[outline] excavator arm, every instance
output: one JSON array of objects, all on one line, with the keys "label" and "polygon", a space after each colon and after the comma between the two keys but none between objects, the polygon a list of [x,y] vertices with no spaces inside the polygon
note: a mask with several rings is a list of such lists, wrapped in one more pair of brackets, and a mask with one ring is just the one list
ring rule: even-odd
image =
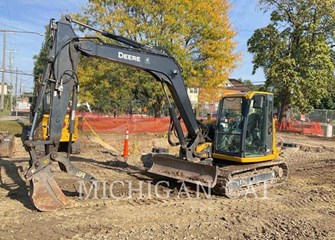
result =
[{"label": "excavator arm", "polygon": [[[25,143],[30,155],[30,167],[25,174],[25,178],[31,181],[31,197],[36,207],[43,212],[61,208],[69,204],[53,177],[52,161],[58,162],[61,170],[88,181],[95,181],[94,177],[76,168],[69,160],[69,149],[67,157],[57,153],[65,116],[68,108],[70,107],[69,133],[73,133],[79,81],[76,71],[81,56],[101,58],[140,69],[149,73],[162,84],[166,97],[169,98],[164,86],[168,88],[187,130],[187,135],[185,136],[175,111],[171,104],[169,108],[170,115],[180,143],[180,154],[176,163],[172,158],[172,164],[179,164],[185,162],[188,169],[187,162],[200,162],[195,153],[195,149],[198,144],[205,141],[205,136],[196,119],[185,87],[180,67],[173,57],[162,51],[152,47],[145,46],[130,39],[115,35],[104,31],[100,31],[84,24],[74,21],[69,16],[61,18],[56,24],[52,20],[50,24],[52,35],[52,46],[42,78],[42,82],[35,105],[33,123],[29,138]],[[39,141],[34,138],[34,133],[38,126],[39,112],[43,97],[47,90],[51,92],[50,115],[48,126],[48,140]],[[114,40],[124,45],[108,44],[97,38],[88,38],[78,37],[73,30],[71,21],[101,33],[104,36]],[[46,156],[36,158],[35,149],[36,145],[44,145],[46,149]],[[203,172],[202,163],[197,170]],[[161,156],[158,161],[163,161],[167,159]],[[215,172],[210,174],[215,175]]]}]

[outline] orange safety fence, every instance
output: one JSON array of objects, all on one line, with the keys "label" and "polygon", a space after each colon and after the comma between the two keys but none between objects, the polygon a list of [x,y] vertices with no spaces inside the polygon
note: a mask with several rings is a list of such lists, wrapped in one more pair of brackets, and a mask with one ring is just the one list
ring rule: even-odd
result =
[{"label": "orange safety fence", "polygon": [[[162,133],[167,132],[169,125],[170,121],[170,117],[166,117],[158,118],[143,116],[120,116],[116,117],[108,116],[103,116],[95,114],[89,113],[79,114],[79,128],[83,131],[107,132],[111,133],[124,134],[126,130],[129,130],[129,133]],[[299,121],[294,119],[290,121],[284,121],[280,123],[276,122],[276,127],[277,131],[299,133],[307,135],[312,135],[323,136],[323,130],[319,122],[307,122]],[[182,123],[183,130],[186,131],[185,125]]]},{"label": "orange safety fence", "polygon": [[299,121],[294,119],[290,121],[284,121],[280,123],[276,122],[276,129],[279,131],[286,132],[290,132],[299,133],[307,135],[312,135],[323,136],[323,130],[320,123],[318,122],[307,122]]},{"label": "orange safety fence", "polygon": [[[124,116],[116,117],[104,116],[100,116],[93,114],[87,114],[83,115],[79,115],[80,122],[79,127],[82,131],[89,131],[92,129],[97,132],[105,132],[123,134],[127,129],[131,133],[142,133],[146,132],[153,133],[158,133],[167,132],[169,125],[170,121],[169,117],[156,118],[152,117],[140,116]],[[183,126],[184,130],[186,128]]]}]

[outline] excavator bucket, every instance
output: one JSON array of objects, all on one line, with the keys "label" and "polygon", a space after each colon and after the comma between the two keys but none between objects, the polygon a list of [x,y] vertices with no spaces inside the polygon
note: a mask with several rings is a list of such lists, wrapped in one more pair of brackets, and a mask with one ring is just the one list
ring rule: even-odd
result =
[{"label": "excavator bucket", "polygon": [[48,166],[34,174],[32,177],[30,187],[31,187],[30,192],[30,196],[36,208],[41,211],[53,211],[67,207],[69,207],[71,202],[64,194],[56,182],[53,176],[52,169],[51,171],[52,166],[48,164]]},{"label": "excavator bucket", "polygon": [[149,170],[148,168],[148,172],[159,175],[179,180],[201,185],[207,187],[211,188],[215,186],[217,181],[218,171],[218,167],[189,161],[177,158],[173,156],[166,154],[155,154],[153,158],[153,164]]}]

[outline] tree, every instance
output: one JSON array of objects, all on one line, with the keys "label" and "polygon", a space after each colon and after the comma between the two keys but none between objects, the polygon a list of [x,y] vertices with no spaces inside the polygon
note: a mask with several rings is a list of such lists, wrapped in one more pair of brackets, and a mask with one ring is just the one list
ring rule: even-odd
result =
[{"label": "tree", "polygon": [[328,89],[334,80],[334,53],[332,49],[334,45],[334,28],[335,4],[334,0],[260,0],[264,10],[267,11],[272,10],[271,17],[271,22],[268,26],[256,30],[252,36],[248,41],[248,51],[253,54],[253,74],[259,68],[263,68],[266,76],[266,86],[273,86],[277,98],[279,98],[281,112],[290,105],[296,107],[302,112],[307,112],[312,110],[313,106],[320,104],[321,100],[329,95]]},{"label": "tree", "polygon": [[335,83],[334,81],[328,90],[329,91],[329,95],[321,100],[320,103],[317,104],[313,106],[314,108],[319,109],[330,109],[335,110]]},{"label": "tree", "polygon": [[247,79],[248,80],[242,80],[241,78],[237,79],[243,84],[247,86],[252,90],[256,91],[259,90],[259,86],[253,84],[252,81]]},{"label": "tree", "polygon": [[126,112],[132,97],[131,91],[134,87],[134,81],[125,81],[129,71],[125,66],[113,64],[113,63],[93,58],[82,58],[80,66],[78,69],[78,73],[80,82],[80,92],[79,96],[81,101],[88,102],[92,105],[94,109],[98,110],[105,113],[112,112],[117,109],[121,112]]},{"label": "tree", "polygon": [[[225,81],[235,66],[238,55],[233,52],[235,45],[233,38],[235,33],[229,23],[228,12],[230,6],[227,1],[219,0],[205,0],[183,1],[173,0],[169,1],[157,0],[153,1],[145,0],[90,0],[88,5],[84,9],[84,14],[76,14],[76,18],[97,28],[106,30],[132,39],[147,45],[157,46],[171,53],[183,68],[183,74],[188,85],[192,86],[215,87]],[[160,115],[160,110],[164,104],[164,95],[156,81],[147,74],[134,71],[122,70],[127,71],[128,75],[124,75],[122,81],[127,83],[129,88],[125,90],[132,97],[147,97],[151,106],[155,111],[156,115]],[[81,84],[93,84],[97,79],[90,79],[89,83],[81,80]],[[117,91],[124,86],[122,85],[112,91]],[[120,77],[115,72],[112,76]],[[118,69],[112,67],[113,71]]]}]

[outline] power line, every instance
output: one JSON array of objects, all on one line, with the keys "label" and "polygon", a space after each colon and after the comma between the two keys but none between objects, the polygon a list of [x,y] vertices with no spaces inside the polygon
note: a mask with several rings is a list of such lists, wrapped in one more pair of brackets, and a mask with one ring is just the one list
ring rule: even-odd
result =
[{"label": "power line", "polygon": [[[14,30],[6,29],[0,29],[0,32],[3,32],[3,53],[2,72],[2,76],[1,87],[0,106],[0,111],[2,112],[4,109],[4,97],[5,99],[4,92],[5,78],[5,74],[7,71],[8,70],[5,70],[5,62],[6,56],[5,58],[6,52],[6,34],[9,33],[19,33],[32,34],[36,34],[41,36],[45,36],[42,34],[37,32],[29,31]],[[28,75],[25,73],[21,73],[21,75]],[[12,73],[13,73],[13,71],[9,71],[7,72]],[[19,74],[17,71],[16,74]]]},{"label": "power line", "polygon": [[0,72],[9,73],[15,73],[15,74],[17,73],[19,75],[24,75],[29,76],[38,77],[38,75],[30,74],[32,73],[27,73],[20,71],[16,70],[18,71],[11,71],[7,69],[3,70],[4,69],[0,69]]},{"label": "power line", "polygon": [[18,30],[1,29],[0,29],[0,32],[9,33],[21,33],[32,34],[36,34],[40,36],[44,36],[44,34],[37,32],[32,31]]}]

